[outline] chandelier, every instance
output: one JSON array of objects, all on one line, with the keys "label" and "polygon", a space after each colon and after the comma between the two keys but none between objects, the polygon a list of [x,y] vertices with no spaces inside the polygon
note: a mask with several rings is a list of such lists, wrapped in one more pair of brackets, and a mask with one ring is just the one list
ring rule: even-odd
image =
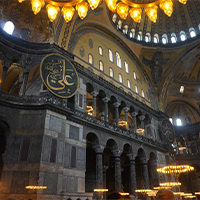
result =
[{"label": "chandelier", "polygon": [[[109,10],[110,10],[114,13],[116,12],[121,18],[125,20],[127,18],[128,14],[135,22],[140,23],[141,19],[142,11],[142,7],[144,10],[146,15],[151,21],[155,23],[157,19],[157,11],[159,6],[161,10],[163,10],[166,15],[170,17],[173,12],[173,7],[174,1],[178,1],[183,4],[186,4],[187,0],[154,0],[144,3],[134,2],[134,0],[104,0]],[[81,19],[84,19],[89,11],[90,7],[92,10],[96,9],[101,2],[101,0],[65,0],[67,1],[61,0],[30,0],[32,7],[32,9],[35,15],[40,12],[40,10],[44,7],[46,2],[46,8],[48,16],[51,22],[55,20],[61,9],[62,14],[66,22],[71,21],[75,13],[75,9],[77,11],[78,15]],[[26,0],[17,0],[21,3]]]}]

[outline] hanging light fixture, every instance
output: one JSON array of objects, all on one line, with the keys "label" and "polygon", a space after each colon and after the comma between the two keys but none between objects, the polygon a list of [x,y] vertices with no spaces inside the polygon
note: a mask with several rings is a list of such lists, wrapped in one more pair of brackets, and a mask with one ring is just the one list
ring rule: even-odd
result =
[{"label": "hanging light fixture", "polygon": [[122,2],[121,2],[117,4],[117,13],[121,18],[125,20],[127,18],[129,7],[128,5]]},{"label": "hanging light fixture", "polygon": [[89,4],[86,2],[84,1],[76,5],[76,9],[80,18],[83,19],[85,18],[88,12],[89,8]]},{"label": "hanging light fixture", "polygon": [[129,14],[130,16],[135,22],[140,23],[141,19],[142,9],[140,8],[132,8],[129,10]]},{"label": "hanging light fixture", "polygon": [[44,0],[31,0],[32,8],[33,11],[35,15],[40,12],[41,8],[44,7],[45,3]]},{"label": "hanging light fixture", "polygon": [[163,10],[166,15],[170,17],[173,11],[173,1],[171,0],[165,0],[161,2],[160,5],[159,5],[162,10]]},{"label": "hanging light fixture", "polygon": [[[174,1],[178,1],[183,4],[186,4],[187,0],[152,0],[148,2],[140,3],[142,2],[136,2],[133,0],[121,0],[117,3],[118,0],[104,0],[109,10],[113,12],[117,12],[120,17],[125,20],[129,14],[130,18],[132,18],[135,22],[140,23],[141,19],[142,12],[142,8],[145,8],[145,13],[151,21],[155,23],[157,19],[157,13],[158,5],[163,10],[166,15],[170,17],[173,12],[173,7]],[[64,18],[68,23],[73,18],[75,11],[75,6],[78,14],[81,19],[85,19],[90,7],[92,10],[96,9],[101,2],[101,0],[69,0],[65,1],[61,0],[31,0],[32,9],[35,15],[40,12],[40,11],[44,6],[46,1],[46,6],[48,14],[49,19],[53,22],[60,11],[60,8],[62,8],[62,13]],[[18,0],[19,3],[29,0]]]},{"label": "hanging light fixture", "polygon": [[50,4],[49,3],[46,7],[48,15],[49,18],[52,23],[56,18],[60,10],[60,8],[56,6],[54,6]]},{"label": "hanging light fixture", "polygon": [[88,0],[88,2],[90,6],[91,9],[93,10],[97,8],[101,1],[102,0]]},{"label": "hanging light fixture", "polygon": [[145,13],[152,22],[156,23],[157,17],[157,11],[158,7],[156,6],[152,6],[154,7],[149,7],[145,9]]},{"label": "hanging light fixture", "polygon": [[74,16],[75,10],[72,6],[68,7],[63,7],[62,9],[62,13],[65,20],[67,22],[71,21],[72,17]]}]

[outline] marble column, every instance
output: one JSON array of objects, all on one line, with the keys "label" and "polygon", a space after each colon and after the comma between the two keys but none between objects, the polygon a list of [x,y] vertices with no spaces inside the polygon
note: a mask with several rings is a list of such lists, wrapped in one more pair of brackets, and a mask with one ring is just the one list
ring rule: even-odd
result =
[{"label": "marble column", "polygon": [[3,70],[0,81],[0,90],[1,92],[4,84],[4,83],[7,72],[12,63],[12,62],[6,59],[5,58],[2,62],[3,68]]},{"label": "marble column", "polygon": [[[150,186],[154,187],[159,186],[159,175],[156,169],[157,169],[157,159],[151,159],[150,161],[151,173],[150,171],[153,183],[152,181],[150,184]],[[157,183],[154,182],[155,180],[156,182]]]},{"label": "marble column", "polygon": [[[107,165],[103,165],[103,188],[106,189],[107,188],[106,185],[106,172],[109,166]],[[106,199],[106,193],[103,193],[103,199]]]},{"label": "marble column", "polygon": [[115,120],[117,121],[115,121],[117,128],[119,125],[119,108],[118,110],[120,103],[116,102],[112,105],[115,107]]},{"label": "marble column", "polygon": [[118,150],[113,150],[112,153],[114,154],[115,162],[115,191],[120,192],[118,191],[122,191],[122,185],[121,170],[121,165],[120,158],[122,151]]},{"label": "marble column", "polygon": [[138,113],[136,112],[132,112],[131,115],[133,118],[134,129],[134,133],[137,133],[137,124],[136,117]]},{"label": "marble column", "polygon": [[105,120],[105,121],[108,126],[109,120],[108,116],[109,118],[108,113],[108,101],[111,100],[107,97],[105,97],[101,100],[104,102],[104,106]]},{"label": "marble column", "polygon": [[92,116],[96,117],[96,98],[98,94],[98,92],[94,91],[92,92],[91,93],[91,94],[93,98],[93,113],[94,115]]},{"label": "marble column", "polygon": [[96,187],[99,188],[101,187],[102,189],[103,183],[103,169],[102,156],[104,148],[102,145],[97,145],[99,146],[95,146],[94,149],[96,153]]},{"label": "marble column", "polygon": [[131,154],[129,155],[128,155],[130,163],[130,194],[134,195],[134,196],[136,195],[135,191],[137,188],[136,176],[135,161],[135,157],[137,157],[132,154]]},{"label": "marble column", "polygon": [[144,178],[144,182],[146,190],[148,187],[149,189],[149,180],[148,167],[147,163],[146,158],[142,158],[141,160],[142,164],[142,169]]},{"label": "marble column", "polygon": [[24,69],[23,77],[23,81],[20,91],[20,96],[24,96],[25,94],[28,81],[29,71],[27,68],[25,71]]},{"label": "marble column", "polygon": [[128,114],[129,108],[128,107],[124,107],[123,110],[125,113],[125,119],[127,123],[127,130],[129,130],[128,118]]}]

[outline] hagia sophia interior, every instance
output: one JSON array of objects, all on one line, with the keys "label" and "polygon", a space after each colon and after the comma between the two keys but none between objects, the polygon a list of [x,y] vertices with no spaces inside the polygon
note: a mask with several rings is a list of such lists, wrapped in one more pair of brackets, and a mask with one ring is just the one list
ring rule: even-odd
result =
[{"label": "hagia sophia interior", "polygon": [[[0,200],[89,200],[106,199],[114,192],[127,195],[131,200],[142,199],[155,199],[156,188],[168,186],[176,193],[176,199],[200,199],[200,0],[105,0],[99,1],[96,7],[92,6],[93,0],[0,0]],[[50,9],[55,11],[58,15],[51,15]],[[67,11],[73,13],[70,19]],[[86,11],[80,10],[84,7]]]}]

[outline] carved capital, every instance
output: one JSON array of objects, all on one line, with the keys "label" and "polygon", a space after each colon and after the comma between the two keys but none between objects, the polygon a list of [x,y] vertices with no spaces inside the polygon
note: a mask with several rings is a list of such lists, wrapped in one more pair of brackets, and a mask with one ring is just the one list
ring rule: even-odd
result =
[{"label": "carved capital", "polygon": [[129,110],[129,108],[128,107],[124,107],[123,110],[126,114]]},{"label": "carved capital", "polygon": [[93,90],[90,94],[94,97],[96,97],[98,94],[98,92],[94,91]]},{"label": "carved capital", "polygon": [[101,100],[105,103],[109,103],[108,102],[110,99],[111,98],[105,97]]},{"label": "carved capital", "polygon": [[112,150],[112,152],[115,158],[116,157],[120,157],[121,156],[122,150],[114,149],[116,150]]},{"label": "carved capital", "polygon": [[142,115],[138,117],[140,118],[139,119],[142,121],[146,118],[144,117],[146,116]]},{"label": "carved capital", "polygon": [[138,112],[132,112],[131,115],[132,117],[136,117],[138,114]]},{"label": "carved capital", "polygon": [[114,105],[113,106],[116,108],[118,108],[120,105],[120,103],[116,102],[112,104]]},{"label": "carved capital", "polygon": [[104,150],[104,146],[102,145],[98,145],[93,147],[96,153],[101,154],[102,154]]}]

